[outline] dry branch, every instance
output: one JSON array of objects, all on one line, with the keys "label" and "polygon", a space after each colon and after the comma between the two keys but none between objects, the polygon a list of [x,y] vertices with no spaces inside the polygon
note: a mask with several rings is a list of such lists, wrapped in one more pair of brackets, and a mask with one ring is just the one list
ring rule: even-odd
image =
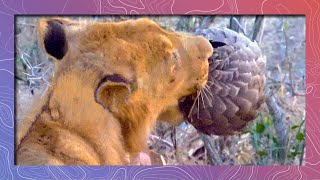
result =
[{"label": "dry branch", "polygon": [[203,140],[205,148],[207,152],[208,159],[211,165],[222,165],[223,163],[220,157],[220,156],[214,147],[214,146],[211,140],[213,139],[210,136],[200,133],[201,139]]},{"label": "dry branch", "polygon": [[252,41],[256,40],[258,42],[262,41],[261,40],[262,35],[263,37],[263,26],[264,16],[259,15],[257,16],[256,16],[254,24],[254,29],[253,34],[251,39]]},{"label": "dry branch", "polygon": [[[273,115],[274,119],[274,127],[281,147],[287,147],[288,141],[289,139],[288,134],[288,125],[284,122],[286,122],[286,118],[285,114],[281,108],[278,104],[275,96],[273,95],[271,95],[266,98],[266,103],[268,106],[269,112]],[[286,149],[281,149],[279,150],[280,158],[280,162],[281,164],[285,164],[286,156],[287,156]]]}]

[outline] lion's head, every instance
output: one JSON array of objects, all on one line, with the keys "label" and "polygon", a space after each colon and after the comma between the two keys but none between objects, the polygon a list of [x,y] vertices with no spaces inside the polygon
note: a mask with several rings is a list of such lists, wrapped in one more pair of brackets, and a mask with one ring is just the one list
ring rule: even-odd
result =
[{"label": "lion's head", "polygon": [[153,21],[146,19],[130,20],[122,22],[109,22],[105,23],[97,22],[78,22],[57,18],[51,19],[44,19],[39,22],[39,32],[44,48],[49,55],[56,60],[57,72],[61,73],[77,68],[81,71],[89,70],[90,66],[100,73],[98,77],[93,77],[92,81],[98,81],[95,88],[95,98],[97,102],[117,115],[119,111],[119,106],[133,103],[147,106],[151,106],[160,111],[167,106],[172,104],[179,99],[194,92],[206,83],[208,72],[208,59],[213,50],[210,44],[206,39],[183,33],[178,33],[165,30]]},{"label": "lion's head", "polygon": [[[140,141],[138,135],[125,135],[131,129],[149,129],[147,130],[140,130],[146,133],[134,132],[143,136],[149,132],[159,114],[171,106],[176,106],[179,99],[193,93],[198,89],[205,85],[208,75],[208,59],[214,50],[205,38],[182,33],[167,31],[151,20],[145,19],[131,20],[120,22],[80,22],[57,18],[41,19],[38,26],[40,39],[43,47],[49,56],[55,60],[56,68],[56,85],[61,81],[62,77],[72,77],[63,79],[64,82],[80,87],[78,89],[73,86],[73,90],[64,90],[65,86],[71,87],[73,85],[64,85],[61,91],[60,100],[65,102],[66,93],[69,99],[77,91],[87,92],[81,95],[89,98],[80,97],[82,104],[86,104],[92,109],[99,109],[99,106],[112,113],[122,124],[125,140],[134,143],[127,143],[130,149],[135,149],[132,144],[139,146]],[[85,85],[88,91],[83,91]]]}]

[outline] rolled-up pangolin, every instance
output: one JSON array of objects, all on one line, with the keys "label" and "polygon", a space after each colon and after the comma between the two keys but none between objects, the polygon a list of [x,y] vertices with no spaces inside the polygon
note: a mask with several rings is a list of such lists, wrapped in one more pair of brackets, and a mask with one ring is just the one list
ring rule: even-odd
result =
[{"label": "rolled-up pangolin", "polygon": [[252,41],[244,35],[228,29],[222,28],[209,28],[195,31],[197,35],[201,35],[210,40],[211,43],[215,50],[213,54],[209,59],[209,75],[207,85],[203,90],[181,100],[179,104],[179,108],[189,123],[190,123],[199,131],[206,134],[225,135],[230,135],[240,131],[246,126],[248,122],[254,120],[258,113],[259,108],[264,101],[264,91],[265,76],[264,74],[266,59],[262,54],[260,49],[257,43]]}]

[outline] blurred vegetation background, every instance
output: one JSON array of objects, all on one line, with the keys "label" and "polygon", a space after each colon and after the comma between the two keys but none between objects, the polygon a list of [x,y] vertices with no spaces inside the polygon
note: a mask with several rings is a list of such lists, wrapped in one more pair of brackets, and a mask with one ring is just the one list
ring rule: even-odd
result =
[{"label": "blurred vegetation background", "polygon": [[[226,27],[244,34],[251,39],[257,41],[267,59],[267,82],[265,88],[267,100],[261,109],[259,116],[240,135],[226,136],[207,136],[199,133],[189,124],[183,123],[177,127],[171,127],[163,123],[158,123],[149,139],[150,151],[144,155],[151,159],[152,165],[193,165],[197,164],[224,165],[303,165],[305,156],[305,23],[305,18],[301,16],[146,16],[168,29],[193,33],[197,28],[220,27]],[[20,123],[34,102],[38,101],[44,94],[50,85],[50,81],[54,74],[54,65],[46,56],[39,45],[37,38],[36,22],[41,17],[31,16],[16,16],[15,26],[16,66],[15,72],[16,86],[16,125]],[[140,16],[87,16],[81,17],[71,16],[70,19],[90,21],[118,21],[142,17]]]}]

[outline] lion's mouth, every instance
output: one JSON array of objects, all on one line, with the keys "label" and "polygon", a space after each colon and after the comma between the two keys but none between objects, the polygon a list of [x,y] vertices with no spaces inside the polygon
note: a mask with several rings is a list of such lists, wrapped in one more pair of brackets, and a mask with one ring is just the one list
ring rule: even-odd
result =
[{"label": "lion's mouth", "polygon": [[[179,101],[179,105],[180,111],[184,113],[185,116],[189,116],[191,111],[190,111],[193,107],[195,103],[196,99],[201,99],[206,100],[206,98],[210,99],[212,95],[210,91],[211,91],[211,87],[214,83],[214,80],[211,79],[215,76],[213,72],[214,71],[215,71],[217,67],[215,66],[213,62],[220,58],[218,53],[214,51],[212,55],[207,59],[208,63],[207,70],[199,79],[199,82],[196,88],[197,90],[195,93],[189,96],[184,97]],[[226,45],[226,44],[222,42],[218,42],[210,40],[209,41],[214,50],[218,48]],[[190,120],[190,117],[184,117],[186,118]]]},{"label": "lion's mouth", "polygon": [[205,88],[206,85],[208,80],[208,73],[207,73],[201,77],[198,84],[197,83],[196,90],[200,90],[200,91],[204,88]]},{"label": "lion's mouth", "polygon": [[[213,71],[215,68],[212,64],[214,60],[216,60],[219,55],[215,52],[213,52],[213,53],[207,60],[208,63],[207,70],[202,76],[200,76],[198,85],[197,86],[197,90],[201,91],[202,90],[208,86],[208,83],[212,83],[214,82],[210,82],[209,78],[208,80],[209,74],[209,73]],[[210,41],[211,46],[215,49],[219,47],[227,45],[225,43],[221,42],[211,41],[210,39],[209,43]]]}]

